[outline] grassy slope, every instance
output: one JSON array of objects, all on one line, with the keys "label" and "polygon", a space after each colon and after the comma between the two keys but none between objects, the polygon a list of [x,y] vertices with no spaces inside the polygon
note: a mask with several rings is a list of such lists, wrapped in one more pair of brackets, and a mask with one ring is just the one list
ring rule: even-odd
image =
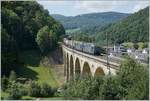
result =
[{"label": "grassy slope", "polygon": [[39,75],[35,76],[37,77],[37,80],[40,84],[45,82],[46,83],[47,83],[53,87],[58,87],[58,84],[54,77],[50,68],[42,67],[41,66],[37,67],[32,67],[28,66],[28,68],[34,71]]},{"label": "grassy slope", "polygon": [[21,66],[19,70],[18,68],[18,76],[24,77],[27,78],[34,80],[37,80],[40,84],[45,82],[52,86],[53,87],[57,87],[59,86],[56,80],[53,75],[52,71],[50,67],[48,68],[49,67],[44,67],[40,65],[40,60],[41,62],[42,57],[40,53],[36,51],[26,51],[20,54],[20,59],[26,64],[27,64],[26,66],[22,67]]},{"label": "grassy slope", "polygon": [[[62,66],[59,66],[59,68],[47,67],[41,66],[40,63],[43,57],[41,56],[40,52],[34,50],[32,51],[28,51],[22,52],[19,56],[20,60],[27,65],[23,66],[25,67],[20,67],[17,71],[17,77],[22,77],[30,79],[35,80],[40,84],[46,82],[44,83],[48,83],[51,87],[58,87],[63,84],[63,78],[62,80],[63,76],[62,71],[63,70]],[[41,98],[39,99],[46,100],[58,100],[63,98],[59,97],[53,96],[55,97]],[[27,96],[23,96],[22,99],[26,99],[35,100],[38,98]],[[9,94],[5,92],[1,91],[1,97],[6,98],[7,98]],[[53,66],[52,64],[51,66]]]},{"label": "grassy slope", "polygon": [[65,80],[64,75],[64,70],[63,65],[56,65],[55,68],[53,68],[51,69],[54,77],[55,77],[57,81],[60,86],[64,84]]},{"label": "grassy slope", "polygon": [[1,98],[5,98],[4,99],[8,97],[10,95],[8,93],[4,92],[1,90]]}]

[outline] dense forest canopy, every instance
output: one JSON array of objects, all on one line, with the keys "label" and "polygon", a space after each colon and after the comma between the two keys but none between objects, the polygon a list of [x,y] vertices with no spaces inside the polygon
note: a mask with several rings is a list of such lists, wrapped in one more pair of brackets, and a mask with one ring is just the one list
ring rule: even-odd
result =
[{"label": "dense forest canopy", "polygon": [[106,41],[106,33],[108,33],[109,42],[112,44],[116,43],[131,42],[135,43],[140,42],[148,42],[149,28],[149,9],[148,7],[146,8],[141,10],[129,16],[121,21],[114,23],[108,26],[107,26],[95,36],[96,42],[97,43],[101,44],[105,42],[103,41]]},{"label": "dense forest canopy", "polygon": [[[59,39],[60,39],[61,35],[65,34],[65,31],[63,27],[60,23],[50,16],[48,11],[46,10],[40,5],[35,1],[2,1],[1,4],[2,4],[1,9],[1,21],[2,35],[1,33],[2,41],[2,46],[1,50],[2,58],[2,74],[8,74],[10,70],[11,70],[17,67],[16,65],[19,64],[18,56],[18,52],[21,52],[25,50],[31,50],[33,49],[40,50],[41,48],[42,52],[47,52],[47,50],[51,50],[56,46]],[[46,25],[48,29],[49,30],[41,31],[41,30],[45,28]],[[51,47],[46,47],[48,45],[46,44],[51,44],[51,46],[49,45]],[[48,38],[43,36],[48,35]],[[44,40],[45,42],[45,43],[43,42]],[[47,48],[46,50],[45,47]]]},{"label": "dense forest canopy", "polygon": [[105,12],[101,13],[95,13],[83,14],[75,16],[66,16],[55,14],[52,15],[55,19],[61,22],[66,30],[71,30],[69,29],[73,30],[75,29],[79,30],[78,29],[82,31],[82,30],[85,31],[83,30],[89,31],[96,26],[102,27],[103,26],[110,23],[118,21],[130,15],[130,14],[121,13],[115,12]]}]

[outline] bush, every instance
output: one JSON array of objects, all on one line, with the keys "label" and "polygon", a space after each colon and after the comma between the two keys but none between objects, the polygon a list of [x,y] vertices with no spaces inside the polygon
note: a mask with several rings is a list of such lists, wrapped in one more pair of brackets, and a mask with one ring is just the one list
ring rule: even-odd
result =
[{"label": "bush", "polygon": [[1,87],[4,92],[8,87],[9,83],[8,77],[7,79],[5,76],[4,77],[3,75],[1,82]]},{"label": "bush", "polygon": [[35,97],[39,97],[40,95],[40,91],[41,87],[38,85],[39,84],[33,81],[32,80],[29,86],[28,92],[29,96]]},{"label": "bush", "polygon": [[134,43],[133,46],[136,50],[137,49],[139,48],[139,45],[136,43]]},{"label": "bush", "polygon": [[11,86],[12,87],[8,89],[9,95],[8,99],[13,100],[17,100],[21,99],[22,95],[23,96],[20,90],[21,88],[22,90],[22,88],[18,86],[19,85],[14,82],[12,82]]},{"label": "bush", "polygon": [[53,90],[48,84],[44,83],[41,85],[41,89],[40,93],[42,97],[54,96],[52,95],[54,95],[54,91]]},{"label": "bush", "polygon": [[97,97],[99,94],[99,84],[100,86],[103,82],[103,78],[101,77],[94,78],[90,76],[85,76],[77,79],[73,82],[71,82],[65,85],[65,87],[67,87],[64,92],[64,98],[67,99],[88,99],[92,100],[97,99]]},{"label": "bush", "polygon": [[119,83],[118,80],[117,76],[112,76],[114,77],[110,76],[106,76],[108,77],[105,77],[104,83],[100,86],[99,95],[98,94],[98,99],[113,100],[117,100],[121,99],[121,95],[122,91]]},{"label": "bush", "polygon": [[37,82],[33,81],[32,81],[29,86],[28,93],[29,96],[36,97],[47,97],[54,96],[55,90],[50,87],[52,86],[47,85],[49,84],[44,83],[40,86]]}]

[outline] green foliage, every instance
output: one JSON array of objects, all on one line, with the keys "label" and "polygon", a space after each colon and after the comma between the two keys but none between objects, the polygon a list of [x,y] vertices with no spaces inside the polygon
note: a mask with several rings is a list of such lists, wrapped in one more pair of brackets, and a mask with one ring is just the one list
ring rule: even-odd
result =
[{"label": "green foliage", "polygon": [[116,76],[112,76],[112,77],[109,76],[105,78],[103,85],[100,86],[101,90],[100,89],[98,99],[111,100],[117,100],[122,99],[121,93],[122,95],[122,92],[123,94],[122,89],[120,85],[120,82],[119,82],[117,77]]},{"label": "green foliage", "polygon": [[92,100],[97,99],[97,98],[99,94],[99,84],[100,86],[103,82],[103,78],[101,77],[94,78],[89,76],[85,76],[81,78],[79,78],[73,82],[72,82],[68,84],[67,84],[65,88],[66,88],[64,92],[63,91],[64,95],[64,98],[67,99],[85,99]]},{"label": "green foliage", "polygon": [[73,35],[73,40],[81,41],[88,42],[94,42],[94,37],[91,36],[87,34],[79,33],[77,34],[73,34],[72,37]]},{"label": "green foliage", "polygon": [[1,100],[7,100],[8,99],[9,93],[7,93],[3,91],[1,91]]},{"label": "green foliage", "polygon": [[133,47],[136,49],[140,48],[139,47],[139,45],[135,43],[134,42]]},{"label": "green foliage", "polygon": [[129,61],[124,61],[124,63],[120,66],[120,70],[118,74],[118,77],[121,85],[125,91],[125,94],[123,94],[123,98],[128,99],[140,99],[140,100],[144,99],[148,99],[148,97],[149,93],[148,95],[149,90],[148,92],[149,85],[149,81],[148,74],[149,76],[148,69],[140,64],[137,63],[133,60],[129,58],[126,59]]},{"label": "green foliage", "polygon": [[113,76],[109,75],[108,76],[94,77],[84,76],[86,77],[79,77],[73,81],[70,82],[64,86],[64,96],[63,94],[64,99],[79,99],[98,100],[134,100],[144,100],[148,99],[149,93],[149,86],[148,69],[140,64],[129,58],[127,58],[127,60],[122,63],[118,72],[117,75]]},{"label": "green foliage", "polygon": [[2,97],[5,101],[6,99],[11,100],[19,100],[23,98],[24,99],[29,99],[24,97],[26,96],[30,97],[29,100],[32,97],[50,97],[54,96],[54,95],[56,91],[56,89],[50,87],[52,86],[48,85],[50,84],[44,83],[41,84],[35,81],[31,81],[26,84],[22,84],[16,81],[9,81],[8,78],[4,77],[3,77],[2,81],[2,85],[3,93],[8,96],[2,96]]},{"label": "green foliage", "polygon": [[9,82],[8,78],[5,76],[3,76],[1,80],[1,87],[3,91],[6,91],[7,87],[8,89]]},{"label": "green foliage", "polygon": [[11,71],[9,76],[9,80],[12,81],[16,81],[16,73],[13,71]]},{"label": "green foliage", "polygon": [[18,84],[17,84],[14,82],[12,82],[11,87],[8,89],[9,95],[8,99],[11,100],[17,100],[21,99],[22,95],[21,91],[19,90],[23,88],[21,87],[19,87]]},{"label": "green foliage", "polygon": [[133,48],[133,43],[131,42],[124,42],[123,45],[128,48]]},{"label": "green foliage", "polygon": [[[149,25],[148,22],[149,9],[148,7],[146,8],[141,10],[135,13],[128,16],[129,17],[124,17],[120,20],[112,23],[100,23],[101,20],[97,21],[97,23],[103,24],[101,25],[97,24],[97,25],[91,23],[94,23],[95,22],[90,22],[90,20],[86,20],[86,23],[89,23],[91,24],[90,27],[86,24],[86,28],[81,27],[73,28],[74,29],[80,28],[81,29],[74,32],[70,34],[72,35],[81,36],[83,36],[78,34],[82,34],[87,35],[90,37],[94,36],[95,41],[93,41],[97,44],[102,45],[106,45],[106,33],[108,33],[108,41],[111,45],[115,43],[131,42],[135,43],[140,42],[148,42]],[[65,19],[58,18],[57,18],[57,15],[55,18],[59,20],[65,25],[65,23],[68,24],[66,20],[64,22],[63,20]],[[108,18],[110,17],[106,17],[106,19]],[[91,18],[88,19],[92,19],[92,16]],[[94,19],[97,20],[99,19]],[[82,24],[83,25],[84,27],[84,24]],[[66,19],[68,18],[64,18]],[[108,19],[107,21],[109,21]],[[68,19],[69,21],[69,18]]]},{"label": "green foliage", "polygon": [[109,43],[112,44],[116,43],[131,42],[135,43],[140,42],[148,42],[149,25],[148,22],[149,9],[148,7],[146,8],[141,10],[131,15],[126,18],[125,18],[122,20],[107,26],[104,28],[98,33],[97,32],[95,39],[96,37],[96,43],[102,44],[106,39],[106,33],[110,34],[109,35]]},{"label": "green foliage", "polygon": [[40,96],[40,90],[41,88],[39,84],[33,81],[31,81],[29,87],[28,92],[29,96],[38,97]]},{"label": "green foliage", "polygon": [[56,14],[52,15],[55,19],[61,22],[65,28],[66,29],[75,29],[80,28],[81,31],[92,32],[96,30],[95,27],[95,26],[99,26],[99,28],[100,28],[105,25],[119,20],[129,15],[129,14],[120,13],[114,12],[105,12],[103,13],[92,13],[80,15],[71,17],[69,15],[69,17],[61,15]]},{"label": "green foliage", "polygon": [[139,48],[144,49],[144,48],[148,48],[148,43],[146,42],[142,43],[139,43]]},{"label": "green foliage", "polygon": [[[130,48],[135,48],[135,47],[139,49],[149,48],[148,47],[148,43],[146,42],[140,42],[136,43],[128,42],[124,42],[126,43],[122,43],[125,47]],[[135,46],[134,47],[134,45],[135,45]]]},{"label": "green foliage", "polygon": [[41,85],[41,89],[40,93],[42,97],[46,97],[53,96],[54,95],[54,91],[53,90],[48,84],[44,83]]},{"label": "green foliage", "polygon": [[34,97],[47,97],[54,96],[55,90],[50,87],[52,86],[50,86],[46,83],[44,83],[40,85],[36,82],[34,81],[30,82],[30,84],[28,90],[28,95]]},{"label": "green foliage", "polygon": [[57,40],[58,40],[55,32],[54,32],[47,27],[49,26],[45,26],[38,31],[36,40],[40,48],[43,53],[46,53],[53,49],[56,45]]},{"label": "green foliage", "polygon": [[3,26],[2,25],[1,38],[1,48],[2,46],[1,51],[1,60],[2,58],[1,65],[2,75],[4,75],[8,76],[10,73],[10,71],[16,69],[17,66],[16,63],[19,63],[17,53],[18,52],[15,40],[8,34]]},{"label": "green foliage", "polygon": [[[49,12],[46,10],[40,5],[35,1],[19,1],[21,2],[13,1],[2,1],[1,4],[2,8],[1,13],[1,27],[2,25],[1,41],[2,45],[1,43],[2,63],[2,75],[4,75],[8,76],[10,71],[13,70],[17,70],[20,64],[20,62],[18,58],[18,53],[23,51],[26,50],[32,50],[34,49],[39,50],[39,47],[36,41],[37,34],[39,31],[40,28],[41,30],[44,26],[48,26],[49,30],[49,36],[55,40],[50,43],[53,47],[57,45],[56,44],[61,35],[65,34],[65,32],[63,26],[49,15]],[[45,45],[44,43],[43,47]]]}]

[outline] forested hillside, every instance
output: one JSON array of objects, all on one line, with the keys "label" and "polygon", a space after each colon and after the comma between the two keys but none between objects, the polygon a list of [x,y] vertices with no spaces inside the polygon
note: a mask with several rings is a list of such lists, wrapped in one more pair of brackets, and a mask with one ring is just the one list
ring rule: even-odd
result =
[{"label": "forested hillside", "polygon": [[83,30],[89,30],[92,26],[92,28],[96,26],[102,27],[103,26],[110,23],[118,21],[128,16],[129,14],[114,12],[106,12],[102,13],[93,13],[85,14],[74,16],[67,16],[69,17],[65,16],[56,14],[52,15],[54,18],[62,23],[65,29],[78,29],[82,31]]},{"label": "forested hillside", "polygon": [[65,34],[65,31],[62,25],[49,15],[49,12],[36,2],[34,1],[22,1],[18,2],[12,1],[4,1],[6,2],[1,2],[2,7],[1,12],[1,49],[2,63],[1,65],[2,69],[2,74],[8,75],[10,71],[11,70],[15,70],[21,63],[19,59],[18,58],[20,52],[27,50],[34,50],[32,49],[40,50],[43,54],[51,50],[56,46],[59,39],[61,35]]},{"label": "forested hillside", "polygon": [[148,7],[146,8],[141,10],[129,16],[121,21],[119,21],[115,23],[105,27],[102,32],[97,33],[96,37],[95,35],[96,43],[101,44],[106,43],[106,33],[108,33],[108,37],[109,41],[111,44],[115,43],[132,42],[136,43],[137,42],[148,42],[149,30],[149,9]]},{"label": "forested hillside", "polygon": [[87,30],[81,30],[75,33],[73,33],[71,34],[75,40],[85,41],[90,42],[94,42],[98,45],[100,46],[102,45],[106,45],[106,32],[108,35],[109,44],[111,44],[111,45],[116,43],[131,42],[135,43],[140,42],[148,42],[149,28],[149,11],[148,7],[146,8],[141,10],[119,21],[103,26],[104,27],[99,26],[91,27]]}]

